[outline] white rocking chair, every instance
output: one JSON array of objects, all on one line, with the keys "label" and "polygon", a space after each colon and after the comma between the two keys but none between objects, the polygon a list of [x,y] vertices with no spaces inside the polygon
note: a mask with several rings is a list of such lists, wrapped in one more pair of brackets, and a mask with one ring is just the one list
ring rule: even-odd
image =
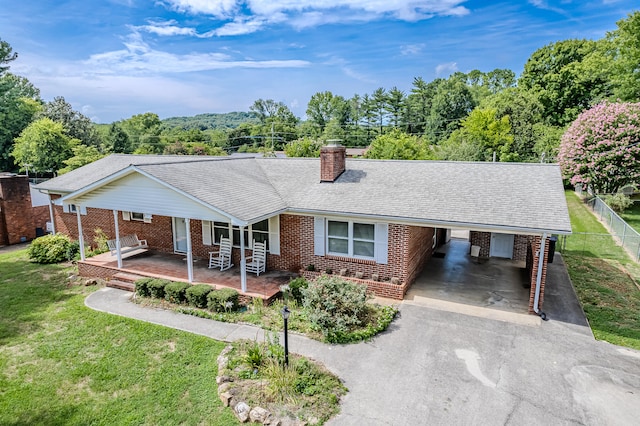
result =
[{"label": "white rocking chair", "polygon": [[254,241],[253,242],[253,251],[252,256],[246,257],[246,264],[245,269],[247,272],[256,273],[258,277],[262,271],[263,274],[266,270],[266,251],[267,253],[266,243],[262,242],[262,243]]},{"label": "white rocking chair", "polygon": [[218,268],[222,271],[229,269],[234,265],[231,263],[232,249],[232,244],[230,238],[221,237],[220,244],[218,250],[209,253],[209,268]]}]

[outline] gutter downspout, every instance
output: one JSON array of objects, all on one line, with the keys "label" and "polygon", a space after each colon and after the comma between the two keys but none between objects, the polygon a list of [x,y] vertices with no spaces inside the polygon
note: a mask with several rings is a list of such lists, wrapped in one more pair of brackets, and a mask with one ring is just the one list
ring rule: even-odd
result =
[{"label": "gutter downspout", "polygon": [[52,226],[51,231],[52,229],[52,234],[56,234],[55,220],[54,216],[53,203],[51,198],[51,194],[46,194],[48,195],[49,203],[49,210],[50,218]]},{"label": "gutter downspout", "polygon": [[541,288],[541,284],[544,262],[545,251],[545,247],[547,236],[547,232],[543,233],[540,245],[539,254],[538,267],[536,281],[535,295],[534,299],[533,308],[534,312],[540,316],[543,320],[547,320],[546,314],[539,309],[539,301]]}]

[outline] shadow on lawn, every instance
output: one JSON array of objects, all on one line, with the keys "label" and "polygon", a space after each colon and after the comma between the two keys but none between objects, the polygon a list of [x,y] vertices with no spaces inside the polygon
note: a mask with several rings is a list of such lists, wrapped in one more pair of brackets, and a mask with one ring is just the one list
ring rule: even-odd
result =
[{"label": "shadow on lawn", "polygon": [[13,422],[3,423],[3,425],[11,426],[26,425],[47,425],[52,426],[69,424],[74,415],[79,411],[76,407],[68,405],[64,407],[57,407],[54,409],[47,407],[39,407],[36,409],[21,414],[19,419]]},{"label": "shadow on lawn", "polygon": [[73,296],[66,291],[67,276],[70,264],[41,265],[30,262],[24,250],[16,252],[0,254],[0,318],[0,344],[4,344],[13,337],[33,332],[40,328],[40,322],[45,318],[41,315],[51,305],[65,300]]}]

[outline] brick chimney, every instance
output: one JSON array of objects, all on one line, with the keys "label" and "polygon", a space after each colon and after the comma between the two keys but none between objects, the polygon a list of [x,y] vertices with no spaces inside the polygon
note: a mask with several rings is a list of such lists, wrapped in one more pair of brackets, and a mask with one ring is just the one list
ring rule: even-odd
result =
[{"label": "brick chimney", "polygon": [[320,153],[321,175],[321,182],[334,182],[345,170],[346,148],[334,142],[330,141],[330,144],[322,147]]}]

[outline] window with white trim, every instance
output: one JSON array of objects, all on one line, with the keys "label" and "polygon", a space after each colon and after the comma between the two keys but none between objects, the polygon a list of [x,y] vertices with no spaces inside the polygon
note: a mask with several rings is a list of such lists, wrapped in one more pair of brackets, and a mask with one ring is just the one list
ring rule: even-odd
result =
[{"label": "window with white trim", "polygon": [[351,221],[345,221],[327,220],[327,250],[328,254],[360,258],[374,259],[376,254],[375,247],[375,224],[363,223]]},{"label": "window with white trim", "polygon": [[122,211],[122,214],[123,220],[128,221],[138,221],[146,223],[151,223],[152,221],[152,215],[139,212],[126,211]]},{"label": "window with white trim", "polygon": [[[245,248],[251,248],[252,243],[255,239],[256,242],[267,242],[267,246],[269,249],[269,219],[265,219],[265,220],[255,223],[244,228],[244,238]],[[240,247],[240,228],[237,226],[233,226],[229,223],[223,222],[213,222],[213,244],[219,244],[222,237],[229,238],[231,232],[232,237],[232,242],[234,247]]]}]

